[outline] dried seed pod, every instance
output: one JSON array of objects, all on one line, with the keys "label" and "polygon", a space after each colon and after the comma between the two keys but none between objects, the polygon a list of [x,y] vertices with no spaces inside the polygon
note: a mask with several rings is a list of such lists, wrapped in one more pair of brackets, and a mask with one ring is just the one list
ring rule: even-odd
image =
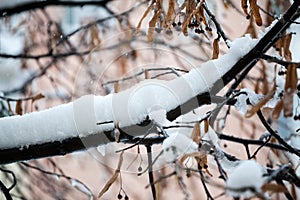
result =
[{"label": "dried seed pod", "polygon": [[[175,9],[175,1],[173,0],[169,0],[168,6],[168,10],[166,18],[164,22],[163,27],[165,28],[167,27],[169,22],[172,21],[174,15]],[[175,25],[176,27],[176,22]],[[173,23],[174,25],[174,22]]]},{"label": "dried seed pod", "polygon": [[293,96],[297,87],[298,78],[297,75],[297,64],[290,64],[288,66],[286,78],[285,89],[283,98],[283,102],[284,116],[287,117],[291,117],[293,114]]},{"label": "dried seed pod", "polygon": [[212,59],[217,59],[219,54],[219,42],[218,44],[219,40],[218,39],[214,39],[213,44],[213,52]]},{"label": "dried seed pod", "polygon": [[276,120],[279,118],[281,111],[283,108],[283,101],[281,100],[277,102],[276,106],[275,106],[273,111],[272,113],[272,117],[275,121]]},{"label": "dried seed pod", "polygon": [[149,23],[148,36],[148,40],[149,42],[153,42],[154,40],[154,34],[156,22],[160,14],[160,11],[159,11],[155,12],[155,13]]},{"label": "dried seed pod", "polygon": [[284,38],[283,50],[284,56],[287,61],[291,61],[292,59],[292,55],[290,51],[290,45],[292,37],[292,33],[288,33],[290,34],[287,34]]},{"label": "dried seed pod", "polygon": [[248,6],[247,1],[249,0],[241,0],[241,5],[242,9],[246,16],[249,16],[248,9],[247,11]]},{"label": "dried seed pod", "polygon": [[245,116],[247,118],[251,117],[252,116],[257,113],[257,111],[261,109],[274,95],[276,90],[275,84],[273,88],[261,101],[260,101],[254,105],[251,109],[248,110]]},{"label": "dried seed pod", "polygon": [[200,123],[198,122],[196,123],[195,123],[192,133],[192,137],[193,141],[197,143],[198,145],[200,142],[201,138],[201,134]]},{"label": "dried seed pod", "polygon": [[209,120],[207,117],[204,121],[204,131],[206,134],[209,130]]},{"label": "dried seed pod", "polygon": [[146,10],[140,20],[137,26],[136,31],[138,33],[140,29],[142,23],[145,18],[148,14],[152,8],[155,2],[155,0],[152,0],[151,3]]},{"label": "dried seed pod", "polygon": [[257,4],[257,0],[249,0],[251,10],[257,25],[260,26],[262,25],[262,20],[259,10],[259,8]]},{"label": "dried seed pod", "polygon": [[16,104],[16,106],[15,110],[16,114],[21,115],[23,114],[22,100],[18,100]]}]

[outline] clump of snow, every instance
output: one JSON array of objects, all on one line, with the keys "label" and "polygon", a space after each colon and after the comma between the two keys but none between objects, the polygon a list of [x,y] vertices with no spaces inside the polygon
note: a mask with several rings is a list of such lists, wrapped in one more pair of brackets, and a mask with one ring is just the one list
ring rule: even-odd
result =
[{"label": "clump of snow", "polygon": [[215,146],[219,146],[218,141],[219,143],[219,138],[215,131],[210,127],[209,127],[208,131],[204,136],[202,139],[204,141],[206,141]]},{"label": "clump of snow", "polygon": [[248,34],[247,33],[244,37],[238,38],[231,42],[227,42],[230,46],[228,53],[220,57],[219,59],[213,60],[214,63],[217,68],[222,75],[226,73],[238,60],[246,54],[256,45],[259,40],[258,39],[254,39]]},{"label": "clump of snow", "polygon": [[158,125],[163,126],[168,126],[170,123],[171,122],[167,120],[166,115],[166,110],[164,109],[158,108],[160,107],[156,108],[154,106],[154,109],[148,112],[149,114],[150,119],[156,122]]},{"label": "clump of snow", "polygon": [[86,186],[80,182],[79,182],[75,179],[72,178],[71,181],[71,185],[76,188],[90,197],[90,199],[94,199],[93,196],[93,195],[89,189],[86,187],[88,186]]},{"label": "clump of snow", "polygon": [[166,162],[169,163],[173,162],[177,159],[185,154],[196,152],[198,151],[198,146],[192,139],[188,137],[183,134],[176,132],[171,135],[163,141],[163,145],[164,155],[163,153]]},{"label": "clump of snow", "polygon": [[265,169],[259,164],[256,161],[252,160],[247,160],[245,161],[240,161],[239,165],[238,165],[228,172],[228,178],[226,182],[226,193],[231,196],[235,197],[250,198],[257,195],[257,194],[262,195],[261,187],[262,187],[266,180],[263,176],[265,172]]},{"label": "clump of snow", "polygon": [[244,88],[239,91],[243,94],[241,94],[238,96],[237,101],[234,106],[241,114],[245,115],[245,114],[247,110],[247,101],[249,98],[249,102],[253,105],[260,101],[263,97],[263,95],[257,94],[251,90],[247,88]]}]

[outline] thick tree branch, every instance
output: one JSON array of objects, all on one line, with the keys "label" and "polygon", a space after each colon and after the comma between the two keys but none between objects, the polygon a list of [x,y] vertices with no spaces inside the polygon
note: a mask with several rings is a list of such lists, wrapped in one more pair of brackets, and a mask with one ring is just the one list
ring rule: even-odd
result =
[{"label": "thick tree branch", "polygon": [[[174,120],[179,116],[205,104],[211,103],[210,95],[214,95],[221,89],[235,78],[241,72],[246,69],[251,69],[258,61],[262,53],[265,53],[277,40],[279,35],[283,33],[288,28],[291,23],[299,17],[300,13],[300,1],[295,1],[293,4],[283,17],[265,34],[251,51],[237,61],[229,71],[222,76],[222,78],[215,83],[210,94],[208,92],[204,92],[193,98],[167,113],[167,118],[170,120]],[[51,141],[43,143],[26,146],[22,148],[17,147],[0,150],[0,162],[1,164],[24,160],[33,159],[50,156],[59,155],[63,155],[75,151],[97,146],[110,141],[104,135],[108,136],[112,141],[114,138],[114,130],[109,130],[104,133],[106,134],[100,133],[90,134],[87,136],[75,136],[72,138],[66,138],[61,141]],[[152,123],[147,120],[139,125],[129,125],[121,129],[121,139],[128,137],[128,134],[134,136],[143,135],[149,132]],[[88,110],[83,112],[87,114]]]},{"label": "thick tree branch", "polygon": [[[223,88],[219,88],[226,85],[230,82],[235,79],[238,74],[245,70],[250,71],[260,59],[261,55],[265,53],[270,47],[275,44],[279,37],[290,25],[290,24],[300,16],[300,1],[295,1],[292,5],[282,17],[260,40],[254,48],[237,62],[227,73],[223,75],[221,79],[215,84],[210,93],[211,96],[219,92]],[[200,105],[210,102],[210,97],[204,97],[210,94],[206,93],[204,94],[200,94],[196,97],[196,101],[193,99],[167,113],[167,118],[172,121],[176,119],[179,115],[196,108]],[[227,94],[230,95],[235,88],[231,88],[232,90]],[[200,100],[199,104],[196,102]]]}]

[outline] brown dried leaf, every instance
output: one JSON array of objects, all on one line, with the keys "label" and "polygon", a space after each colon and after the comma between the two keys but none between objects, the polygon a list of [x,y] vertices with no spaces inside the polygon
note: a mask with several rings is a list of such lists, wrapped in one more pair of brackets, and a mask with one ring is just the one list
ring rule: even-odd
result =
[{"label": "brown dried leaf", "polygon": [[152,0],[151,3],[146,10],[143,15],[138,24],[136,29],[136,33],[138,33],[140,29],[142,23],[145,18],[148,14],[152,8],[155,2],[155,0]]},{"label": "brown dried leaf", "polygon": [[207,133],[209,129],[209,120],[207,117],[204,121],[204,132]]},{"label": "brown dried leaf", "polygon": [[274,95],[275,93],[275,85],[272,90],[260,101],[254,105],[253,106],[251,109],[249,109],[245,115],[246,118],[248,118],[252,116],[257,113],[257,111],[261,109]]},{"label": "brown dried leaf", "polygon": [[298,78],[297,75],[297,64],[292,64],[288,65],[287,73],[286,77],[285,90],[283,98],[284,116],[287,117],[291,117],[293,114],[293,96],[295,91],[297,87]]},{"label": "brown dried leaf", "polygon": [[226,1],[222,1],[225,8],[225,9],[229,9],[229,5]]},{"label": "brown dried leaf", "polygon": [[92,26],[90,30],[90,48],[93,49],[96,47],[99,47],[101,43],[101,39],[99,37],[99,32],[97,26],[95,25],[96,26]]},{"label": "brown dried leaf", "polygon": [[191,14],[190,13],[189,18],[188,16],[184,22],[183,21],[182,28],[182,33],[186,36],[188,36],[188,30],[187,29],[193,15]]},{"label": "brown dried leaf", "polygon": [[124,151],[122,151],[120,155],[118,164],[117,168],[114,173],[113,175],[105,185],[99,193],[98,196],[98,198],[101,198],[103,194],[107,191],[116,180],[120,172],[120,170],[123,160],[123,155]]},{"label": "brown dried leaf", "polygon": [[275,121],[276,120],[279,118],[281,111],[283,108],[283,101],[281,100],[277,102],[276,106],[275,106],[273,111],[272,113],[272,117]]},{"label": "brown dried leaf", "polygon": [[292,55],[290,49],[290,44],[292,37],[292,33],[287,34],[284,38],[284,42],[283,46],[284,56],[287,61],[291,61],[292,59]]},{"label": "brown dried leaf", "polygon": [[276,48],[279,52],[279,54],[282,58],[283,55],[282,50],[284,46],[284,38],[282,37],[277,41],[276,46]]},{"label": "brown dried leaf", "polygon": [[274,183],[266,183],[262,186],[261,190],[262,188],[262,192],[268,192],[277,193],[281,193],[286,192],[286,188],[284,186]]},{"label": "brown dried leaf", "polygon": [[208,24],[205,16],[203,3],[202,1],[201,6],[199,6],[199,12],[201,19],[202,17],[202,23],[206,26],[204,27],[209,27],[209,24]]},{"label": "brown dried leaf", "polygon": [[209,172],[208,167],[207,157],[206,155],[201,158],[197,157],[195,157],[195,158],[197,162],[201,167],[203,169],[205,169],[206,173],[211,176],[214,176]]},{"label": "brown dried leaf", "polygon": [[248,9],[247,11],[248,6],[247,1],[249,0],[241,0],[241,5],[242,9],[246,16],[249,16]]},{"label": "brown dried leaf", "polygon": [[16,106],[15,110],[16,114],[21,115],[23,114],[22,100],[18,100],[16,104]]},{"label": "brown dried leaf", "polygon": [[158,18],[160,14],[160,11],[159,11],[155,12],[155,13],[149,23],[148,36],[148,42],[152,42],[154,41],[154,37],[155,25]]},{"label": "brown dried leaf", "polygon": [[194,157],[197,161],[197,159],[201,160],[203,158],[207,156],[202,152],[193,152],[191,153],[187,153],[182,156],[178,161],[180,165],[183,165],[184,162],[187,158],[192,157]]},{"label": "brown dried leaf", "polygon": [[251,10],[257,25],[260,26],[262,25],[262,19],[260,14],[258,5],[257,4],[257,0],[249,0],[250,6],[250,8]]},{"label": "brown dried leaf", "polygon": [[213,52],[212,59],[217,59],[219,54],[219,42],[218,44],[219,40],[218,39],[214,39],[213,44]]},{"label": "brown dried leaf", "polygon": [[169,0],[168,5],[168,10],[166,18],[164,22],[164,27],[166,28],[168,25],[173,19],[173,18],[175,11],[175,1],[173,0]]},{"label": "brown dried leaf", "polygon": [[[268,82],[267,73],[267,67],[263,61],[261,61],[262,69],[262,76],[263,80],[262,85],[262,94],[266,95],[268,93],[269,89],[268,84],[269,86]],[[273,68],[276,69],[276,66]],[[275,76],[274,81],[276,78]]]},{"label": "brown dried leaf", "polygon": [[198,144],[199,144],[201,140],[201,136],[200,123],[198,122],[196,123],[195,123],[192,133],[192,137],[191,137],[195,143],[196,142]]}]

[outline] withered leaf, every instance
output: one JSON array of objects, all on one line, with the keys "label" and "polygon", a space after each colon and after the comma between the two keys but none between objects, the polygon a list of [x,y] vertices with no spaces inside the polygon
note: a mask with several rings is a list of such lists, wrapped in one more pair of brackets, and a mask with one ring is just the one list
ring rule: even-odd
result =
[{"label": "withered leaf", "polygon": [[280,193],[286,192],[286,188],[284,186],[274,183],[266,183],[261,187],[263,188],[261,188],[263,192],[267,192]]},{"label": "withered leaf", "polygon": [[117,168],[114,173],[113,175],[105,185],[99,193],[98,196],[98,198],[101,198],[106,191],[108,191],[111,186],[116,180],[120,172],[120,169],[123,162],[123,155],[124,151],[122,151],[120,155],[118,164]]},{"label": "withered leaf", "polygon": [[248,9],[247,11],[248,6],[247,1],[249,0],[241,0],[241,5],[242,9],[246,16],[249,16]]},{"label": "withered leaf", "polygon": [[213,52],[212,59],[217,59],[219,54],[219,42],[218,44],[219,40],[218,39],[214,39],[213,44]]},{"label": "withered leaf", "polygon": [[280,102],[279,100],[273,110],[272,114],[272,118],[275,120],[277,120],[279,118],[281,111],[283,108],[283,102],[281,99]]},{"label": "withered leaf", "polygon": [[21,115],[23,114],[22,100],[18,100],[16,104],[16,106],[15,110],[16,114]]},{"label": "withered leaf", "polygon": [[166,18],[164,22],[164,27],[166,28],[169,22],[172,21],[174,13],[175,13],[175,0],[169,0],[168,5],[168,10]]},{"label": "withered leaf", "polygon": [[258,110],[259,110],[274,96],[275,92],[275,85],[272,90],[266,95],[265,96],[263,99],[254,105],[253,106],[252,108],[248,110],[245,116],[247,118],[251,117],[252,116],[258,112]]},{"label": "withered leaf", "polygon": [[155,13],[149,23],[148,36],[148,42],[153,42],[154,40],[155,25],[158,18],[160,14],[160,11],[159,11],[155,12]]},{"label": "withered leaf", "polygon": [[204,132],[207,133],[209,129],[209,120],[207,117],[204,121]]},{"label": "withered leaf", "polygon": [[198,122],[196,123],[195,123],[192,133],[192,137],[193,141],[197,143],[198,144],[199,144],[201,140],[201,136],[200,123]]},{"label": "withered leaf", "polygon": [[287,61],[291,61],[292,59],[292,55],[290,49],[290,45],[292,37],[292,33],[287,34],[284,38],[284,47],[283,45],[284,56]]},{"label": "withered leaf", "polygon": [[145,18],[148,14],[152,8],[155,2],[155,0],[152,0],[150,4],[144,13],[137,26],[136,33],[138,33],[140,29],[142,23]]},{"label": "withered leaf", "polygon": [[297,75],[297,64],[289,64],[288,67],[286,76],[285,89],[283,99],[284,116],[287,117],[291,117],[293,114],[293,96],[295,91],[297,87],[298,78]]},{"label": "withered leaf", "polygon": [[260,14],[258,5],[257,4],[257,0],[249,0],[250,6],[250,8],[251,10],[257,25],[260,26],[262,25],[262,19]]}]

